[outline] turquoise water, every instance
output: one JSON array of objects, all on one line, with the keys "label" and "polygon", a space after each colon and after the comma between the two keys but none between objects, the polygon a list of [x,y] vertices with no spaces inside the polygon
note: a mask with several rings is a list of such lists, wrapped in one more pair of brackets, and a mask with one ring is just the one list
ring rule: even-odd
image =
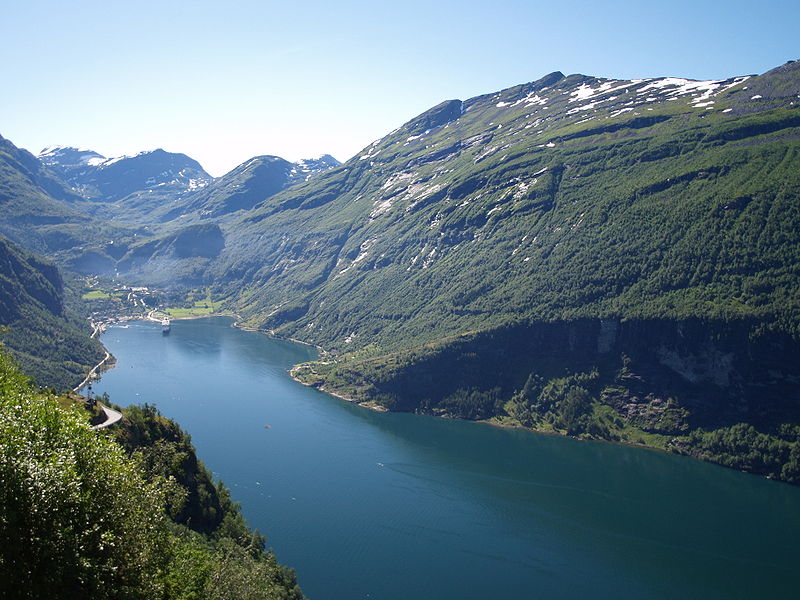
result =
[{"label": "turquoise water", "polygon": [[203,461],[231,488],[250,524],[266,534],[280,561],[296,569],[303,591],[314,600],[376,599],[583,598],[795,598],[800,584],[800,489],[697,461],[654,451],[498,429],[478,424],[403,414],[377,413],[328,396],[290,380],[287,368],[314,355],[310,348],[231,328],[231,319],[217,318],[174,322],[170,335],[162,336],[159,323],[135,322],[110,328],[102,340],[119,361],[94,387],[120,405],[150,402],[189,431]]}]

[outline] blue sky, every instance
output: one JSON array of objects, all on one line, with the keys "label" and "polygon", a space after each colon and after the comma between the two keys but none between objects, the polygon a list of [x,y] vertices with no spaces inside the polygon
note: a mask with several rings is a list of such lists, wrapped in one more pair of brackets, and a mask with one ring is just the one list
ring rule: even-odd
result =
[{"label": "blue sky", "polygon": [[708,80],[762,72],[800,56],[796,24],[800,23],[800,2],[675,0],[655,3],[610,0],[590,3],[569,0],[485,2],[451,1],[358,2],[186,1],[48,1],[4,2],[0,24],[0,134],[36,154],[47,145],[70,145],[91,148],[109,157],[157,148],[189,154],[217,177],[255,154],[275,154],[291,160],[328,153],[345,160],[376,139],[442,100],[475,96],[536,79],[552,71],[619,78],[674,76]]}]

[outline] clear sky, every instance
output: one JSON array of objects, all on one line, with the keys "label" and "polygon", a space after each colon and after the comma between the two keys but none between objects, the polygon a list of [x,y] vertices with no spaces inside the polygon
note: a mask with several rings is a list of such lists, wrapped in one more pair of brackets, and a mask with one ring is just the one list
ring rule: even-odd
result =
[{"label": "clear sky", "polygon": [[776,0],[671,0],[667,2],[540,0],[479,2],[440,0],[274,2],[269,0],[181,1],[4,0],[0,16],[0,134],[36,154],[49,144],[88,147],[110,157],[157,148],[189,154],[217,177],[254,155],[273,154],[292,160],[328,153],[343,161],[414,116],[445,99],[464,99],[536,79],[552,71],[619,78],[677,76],[703,80],[762,72],[800,56],[800,2]]}]

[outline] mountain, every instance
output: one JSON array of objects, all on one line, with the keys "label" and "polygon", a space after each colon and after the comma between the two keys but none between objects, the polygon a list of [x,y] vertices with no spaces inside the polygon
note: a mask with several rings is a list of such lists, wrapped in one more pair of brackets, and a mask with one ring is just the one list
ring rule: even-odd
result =
[{"label": "mountain", "polygon": [[42,162],[60,175],[84,201],[77,204],[82,211],[94,216],[117,219],[132,222],[147,222],[152,212],[163,208],[166,203],[178,202],[182,196],[204,187],[214,180],[196,161],[183,154],[167,152],[161,149],[139,153],[135,155],[107,159],[94,151],[65,147],[53,147],[43,150],[39,157]]},{"label": "mountain", "polygon": [[214,219],[236,211],[249,209],[262,200],[296,183],[308,180],[318,173],[339,165],[338,161],[329,154],[292,163],[276,156],[261,156],[252,158],[221,178],[216,179],[207,174],[196,161],[183,154],[170,153],[160,149],[135,155],[107,159],[95,151],[57,146],[44,149],[39,155],[40,161],[55,172],[70,186],[74,205],[82,211],[93,216],[124,221],[132,224],[156,226],[178,220],[181,226],[200,219]]},{"label": "mountain", "polygon": [[184,221],[192,217],[206,220],[224,217],[238,211],[250,209],[267,198],[288,187],[311,179],[318,174],[341,164],[329,154],[316,159],[306,159],[293,163],[276,156],[258,156],[247,161],[191,196],[186,201],[164,213],[160,213],[157,218],[163,222],[180,218]]},{"label": "mountain", "polygon": [[61,178],[73,187],[79,187],[81,183],[81,178],[91,169],[109,160],[95,151],[88,149],[59,146],[51,146],[41,151],[37,157],[42,164],[46,165],[61,176]]},{"label": "mountain", "polygon": [[8,140],[0,138],[0,233],[27,249],[51,257],[70,270],[84,273],[114,274],[115,254],[127,247],[127,242],[147,233],[143,228],[129,228],[90,215],[82,210],[84,201],[59,175],[26,150],[18,148]]},{"label": "mountain", "polygon": [[95,151],[66,147],[46,148],[38,158],[0,137],[0,231],[28,249],[49,255],[66,268],[79,273],[115,276],[121,273],[135,279],[142,277],[150,283],[192,285],[199,281],[210,259],[217,255],[225,240],[217,223],[249,209],[278,192],[339,165],[330,154],[293,163],[274,156],[255,157],[219,179],[211,178],[197,162],[183,154],[168,153],[162,150],[140,153],[135,156],[107,159]]},{"label": "mountain", "polygon": [[222,230],[216,223],[197,223],[157,236],[145,239],[124,248],[125,251],[114,267],[129,280],[169,287],[192,286],[202,284],[205,271],[212,259],[217,258],[224,247],[225,239]]},{"label": "mountain", "polygon": [[293,164],[289,174],[289,185],[302,182],[308,181],[318,174],[341,165],[340,161],[329,154],[324,154],[316,158],[302,159]]},{"label": "mountain", "polygon": [[[724,431],[743,422],[790,452],[798,417],[800,368],[787,357],[800,355],[800,63],[791,62],[763,74],[708,82],[669,78],[622,80],[553,73],[540,80],[464,101],[447,100],[400,127],[345,164],[269,197],[223,228],[226,244],[205,275],[249,325],[322,346],[336,359],[296,370],[302,380],[369,404],[394,409],[500,421],[569,433],[667,446],[694,454],[722,452],[707,438],[685,441],[692,431]],[[780,459],[775,465],[741,467],[790,480]]]},{"label": "mountain", "polygon": [[0,232],[22,244],[40,252],[55,251],[71,245],[77,245],[82,237],[79,233],[86,228],[91,220],[70,206],[64,199],[76,200],[80,199],[69,191],[69,187],[28,152],[19,148],[0,136]]},{"label": "mountain", "polygon": [[446,101],[398,129],[344,165],[273,196],[226,229],[226,249],[209,274],[209,281],[227,281],[235,287],[260,289],[246,306],[251,322],[337,350],[375,343],[386,349],[482,328],[522,317],[550,319],[590,316],[660,317],[772,315],[797,309],[793,299],[784,297],[797,274],[796,263],[786,259],[797,249],[795,196],[799,187],[795,163],[800,112],[795,102],[800,91],[797,62],[762,75],[705,83],[672,78],[620,81],[554,73],[538,81],[465,101]]},{"label": "mountain", "polygon": [[66,308],[63,279],[55,265],[24,250],[0,235],[0,325],[5,329],[0,335],[0,339],[27,374],[33,376],[39,384],[60,389],[70,388],[80,383],[86,372],[103,358],[102,345],[96,340],[90,339],[88,325]]}]

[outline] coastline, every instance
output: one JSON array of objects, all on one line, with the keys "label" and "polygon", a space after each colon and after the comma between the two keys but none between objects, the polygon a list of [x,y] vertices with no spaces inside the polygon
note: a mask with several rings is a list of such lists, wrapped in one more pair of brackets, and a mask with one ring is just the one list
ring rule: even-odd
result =
[{"label": "coastline", "polygon": [[[583,442],[600,442],[656,451],[689,458],[769,479],[768,477],[726,465],[681,451],[679,445],[674,445],[675,440],[670,440],[664,447],[628,440],[618,440],[570,435],[563,432],[526,427],[520,424],[506,423],[491,419],[481,419],[472,422],[501,429],[514,429],[533,434],[566,437]],[[245,331],[260,333],[277,340],[288,341],[313,347],[321,354],[327,353],[320,346],[304,341],[277,335],[271,330],[262,330],[241,325],[241,316],[234,313],[215,313],[204,315],[190,315],[176,318],[172,320],[189,320],[206,318],[225,317],[233,318],[232,327]],[[290,368],[287,373],[293,380],[307,387],[312,387],[332,397],[377,412],[394,412],[387,408],[369,401],[360,401],[340,393],[329,390],[322,386],[300,380],[296,375],[296,369],[301,363]],[[160,323],[161,319],[152,316],[155,311],[151,311],[146,315],[124,316],[91,323],[94,330],[91,337],[96,337],[105,331],[111,324],[137,320],[143,320]],[[101,374],[115,367],[116,361],[106,348],[106,357],[93,367],[82,383],[72,391],[76,392],[92,381],[100,378]],[[441,418],[458,418],[445,415],[431,415]]]},{"label": "coastline", "polygon": [[295,370],[299,365],[295,365],[289,370],[289,374],[292,379],[304,386],[314,388],[330,396],[332,396],[352,404],[355,404],[364,408],[372,410],[376,412],[391,412],[390,410],[382,406],[373,403],[365,402],[360,402],[357,400],[332,391],[328,390],[323,387],[302,381],[295,375]]},{"label": "coastline", "polygon": [[[242,318],[239,314],[230,312],[223,312],[198,315],[188,315],[175,317],[167,315],[161,311],[154,309],[142,315],[122,315],[114,317],[101,318],[96,321],[89,317],[90,325],[93,330],[89,338],[97,338],[107,330],[110,325],[132,321],[145,321],[161,323],[163,317],[153,316],[157,313],[165,315],[172,321],[179,321],[209,318],[226,317],[234,319],[231,327],[250,332],[260,333],[277,340],[287,341],[315,348],[320,355],[326,354],[325,350],[320,346],[301,340],[279,336],[272,330],[263,330],[242,325]],[[92,368],[84,379],[73,391],[76,392],[91,382],[100,378],[100,374],[116,367],[116,360],[104,346],[106,356],[96,365]],[[325,391],[325,392],[349,402],[358,403],[354,400]],[[374,410],[385,411],[388,409],[375,408]],[[369,408],[374,408],[367,405],[360,404]]]},{"label": "coastline", "polygon": [[[535,434],[566,437],[585,442],[602,442],[658,451],[673,454],[683,455],[666,447],[654,446],[631,441],[581,437],[555,431],[532,428],[517,424],[509,423],[503,423],[490,419],[481,419],[473,422],[501,429],[513,429]],[[302,340],[277,335],[273,330],[261,330],[257,328],[248,327],[241,324],[242,317],[235,313],[213,313],[204,315],[190,315],[179,317],[169,317],[173,321],[220,317],[227,317],[235,319],[231,327],[250,332],[260,333],[277,340],[287,341],[313,347],[321,354],[326,353],[322,347]],[[301,380],[295,375],[295,369],[300,365],[294,365],[288,372],[290,377],[295,381],[307,387],[313,387],[326,394],[352,404],[377,412],[392,412],[389,408],[366,401],[359,401],[353,398]],[[131,315],[92,323],[94,330],[91,337],[95,337],[105,331],[111,324],[137,320],[142,320],[161,323],[161,319],[153,316],[158,310],[152,310],[144,316]],[[92,369],[82,383],[72,391],[76,392],[93,380],[99,379],[101,373],[115,367],[114,359],[103,369],[108,360],[113,358],[106,349],[106,357]],[[433,415],[442,418],[455,418],[444,415]]]}]

